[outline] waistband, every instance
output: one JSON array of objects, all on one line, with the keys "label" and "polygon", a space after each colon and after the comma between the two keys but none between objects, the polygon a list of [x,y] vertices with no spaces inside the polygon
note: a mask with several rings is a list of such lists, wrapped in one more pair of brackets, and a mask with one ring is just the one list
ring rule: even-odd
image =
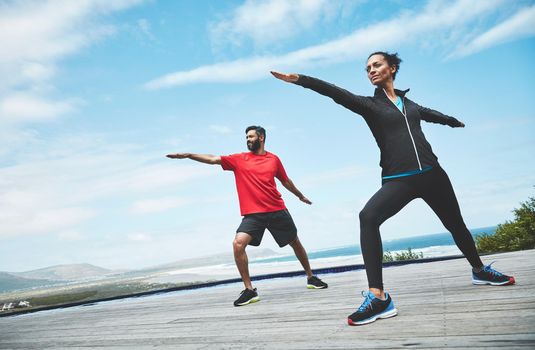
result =
[{"label": "waistband", "polygon": [[406,172],[382,177],[382,180],[386,180],[390,179],[404,177],[419,174],[426,172],[432,169],[432,166],[428,166],[420,170],[420,169],[415,170]]}]

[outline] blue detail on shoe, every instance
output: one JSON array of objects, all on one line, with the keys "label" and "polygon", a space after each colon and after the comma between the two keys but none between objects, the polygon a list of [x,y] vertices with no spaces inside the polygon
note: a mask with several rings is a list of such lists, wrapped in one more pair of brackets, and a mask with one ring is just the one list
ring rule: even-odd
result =
[{"label": "blue detail on shoe", "polygon": [[366,298],[358,309],[359,312],[364,312],[369,306],[375,297],[375,295],[368,291],[366,294],[363,290],[362,292],[362,296]]},{"label": "blue detail on shoe", "polygon": [[488,265],[483,266],[483,270],[477,273],[472,271],[472,283],[476,285],[493,285],[497,286],[502,285],[508,285],[516,283],[514,277],[508,276],[492,268],[491,265],[495,262],[493,262]]},{"label": "blue detail on shoe", "polygon": [[[397,315],[397,311],[394,306],[394,304],[388,293],[385,293],[386,299],[385,301],[389,300],[387,307],[383,310],[377,313],[373,310],[375,300],[375,307],[379,303],[384,301],[378,298],[372,293],[363,291],[361,296],[365,297],[363,302],[354,314],[350,315],[348,319],[348,325],[362,325],[374,322],[378,319],[392,317]],[[368,318],[358,319],[367,314],[371,315]],[[353,320],[351,317],[357,314],[357,320]]]}]

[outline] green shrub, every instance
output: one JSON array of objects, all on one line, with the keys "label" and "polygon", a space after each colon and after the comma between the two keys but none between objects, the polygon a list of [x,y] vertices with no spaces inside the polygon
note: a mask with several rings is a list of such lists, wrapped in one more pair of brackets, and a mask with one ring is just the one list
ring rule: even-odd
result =
[{"label": "green shrub", "polygon": [[389,251],[386,251],[383,255],[383,262],[402,261],[410,260],[414,260],[423,258],[423,253],[421,252],[413,252],[411,247],[410,249],[410,247],[406,249],[408,250],[399,253],[395,253],[395,255],[391,255],[393,254]]},{"label": "green shrub", "polygon": [[389,251],[387,251],[383,253],[383,262],[390,262],[394,261],[394,258],[391,252]]},{"label": "green shrub", "polygon": [[535,248],[535,197],[531,197],[525,202],[521,203],[520,207],[513,210],[515,218],[513,221],[507,221],[503,224],[498,225],[495,234],[484,233],[476,236],[476,244],[477,248],[480,253],[502,252],[530,249]]}]

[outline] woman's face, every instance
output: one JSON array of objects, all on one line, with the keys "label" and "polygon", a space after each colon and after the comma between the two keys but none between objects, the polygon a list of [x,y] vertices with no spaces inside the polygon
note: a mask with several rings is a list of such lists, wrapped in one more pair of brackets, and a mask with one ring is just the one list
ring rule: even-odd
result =
[{"label": "woman's face", "polygon": [[380,86],[384,87],[388,81],[393,81],[393,73],[396,71],[396,66],[390,67],[384,56],[380,54],[376,54],[371,56],[368,60],[366,67],[367,72],[369,80],[373,85]]}]

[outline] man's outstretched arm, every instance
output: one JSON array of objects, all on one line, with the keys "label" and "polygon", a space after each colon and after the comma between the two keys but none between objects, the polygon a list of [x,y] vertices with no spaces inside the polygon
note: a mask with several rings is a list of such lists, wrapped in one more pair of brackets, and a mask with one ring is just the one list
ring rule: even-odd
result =
[{"label": "man's outstretched arm", "polygon": [[221,157],[208,154],[204,154],[182,153],[176,153],[174,154],[170,154],[166,155],[166,157],[174,159],[184,159],[186,158],[194,160],[200,162],[208,164],[221,164]]},{"label": "man's outstretched arm", "polygon": [[303,202],[309,205],[313,203],[307,198],[299,191],[291,180],[291,179],[286,180],[288,181],[282,182],[281,182],[284,187],[291,192],[296,196]]}]

